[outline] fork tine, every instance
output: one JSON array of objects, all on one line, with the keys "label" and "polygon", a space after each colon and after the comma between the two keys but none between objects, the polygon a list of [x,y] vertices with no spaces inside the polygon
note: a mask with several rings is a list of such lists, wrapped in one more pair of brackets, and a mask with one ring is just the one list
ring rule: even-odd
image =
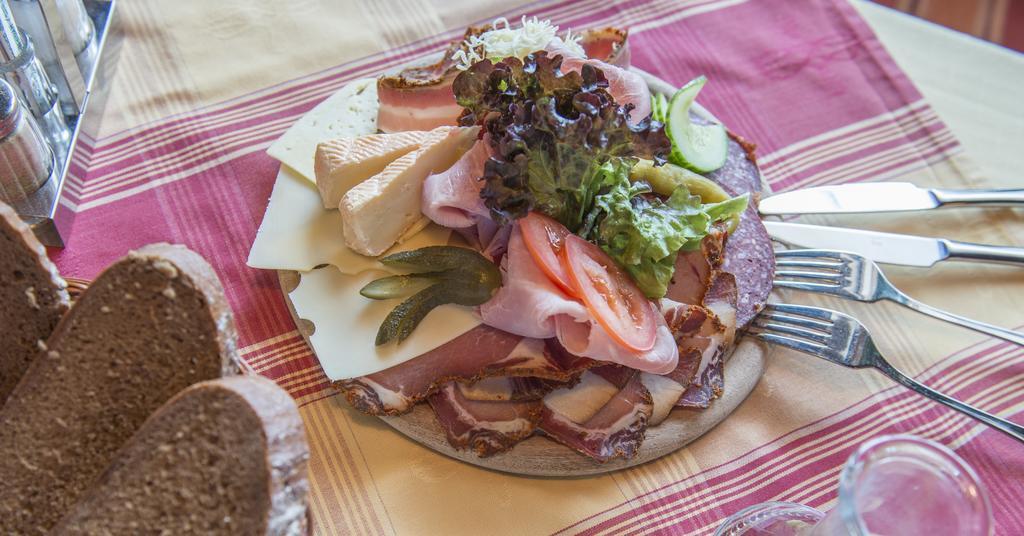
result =
[{"label": "fork tine", "polygon": [[834,312],[826,309],[809,306],[786,304],[768,304],[763,311],[768,312],[776,312],[793,315],[808,317],[826,321],[832,323]]},{"label": "fork tine", "polygon": [[750,331],[751,335],[766,342],[793,349],[805,353],[821,357],[827,351],[827,347],[814,343],[761,331]]},{"label": "fork tine", "polygon": [[779,250],[775,252],[776,258],[792,258],[796,257],[801,258],[815,257],[833,259],[841,259],[841,252],[832,250],[812,249],[794,249],[792,250]]},{"label": "fork tine", "polygon": [[777,257],[776,260],[776,266],[797,267],[809,267],[825,269],[839,269],[843,267],[845,263],[840,260],[833,261],[825,260],[803,260],[803,258]]},{"label": "fork tine", "polygon": [[783,334],[798,338],[805,342],[813,342],[825,346],[829,343],[830,338],[830,334],[818,332],[784,323],[768,322],[759,322],[757,326],[768,332],[772,332],[776,334]]},{"label": "fork tine", "polygon": [[833,272],[810,271],[798,270],[776,270],[775,275],[777,277],[802,278],[807,279],[823,279],[837,282],[841,281],[843,276],[841,273]]},{"label": "fork tine", "polygon": [[832,323],[805,317],[771,311],[772,312],[763,312],[755,318],[755,322],[777,322],[789,324],[806,328],[825,334],[829,333],[833,327]]},{"label": "fork tine", "polygon": [[838,293],[843,287],[838,284],[815,283],[784,280],[774,280],[774,287],[781,288],[785,288],[805,291],[810,292],[831,294]]}]

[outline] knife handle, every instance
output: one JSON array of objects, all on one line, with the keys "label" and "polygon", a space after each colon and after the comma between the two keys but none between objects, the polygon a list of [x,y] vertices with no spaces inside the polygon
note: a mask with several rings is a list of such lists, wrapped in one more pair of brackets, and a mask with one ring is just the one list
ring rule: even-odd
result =
[{"label": "knife handle", "polygon": [[984,245],[945,239],[940,240],[946,248],[950,260],[964,260],[968,261],[1020,265],[1024,266],[1024,248],[1003,246]]},{"label": "knife handle", "polygon": [[963,190],[931,189],[930,191],[936,198],[940,206],[969,206],[973,205],[993,207],[1016,206],[1024,206],[1024,189],[997,189]]}]

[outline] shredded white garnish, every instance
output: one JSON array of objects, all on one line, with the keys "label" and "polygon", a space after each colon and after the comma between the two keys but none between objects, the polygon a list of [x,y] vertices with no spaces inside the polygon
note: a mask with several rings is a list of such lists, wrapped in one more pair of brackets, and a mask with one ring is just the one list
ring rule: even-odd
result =
[{"label": "shredded white garnish", "polygon": [[551,46],[577,56],[584,57],[585,53],[580,43],[581,36],[573,34],[567,29],[563,38],[557,35],[559,28],[551,24],[549,20],[528,19],[523,15],[520,28],[513,29],[505,17],[494,20],[490,30],[478,35],[471,36],[465,40],[459,50],[452,55],[451,59],[456,62],[456,67],[461,70],[466,70],[473,64],[484,59],[498,60],[508,57],[522,58],[533,52],[546,49]]}]

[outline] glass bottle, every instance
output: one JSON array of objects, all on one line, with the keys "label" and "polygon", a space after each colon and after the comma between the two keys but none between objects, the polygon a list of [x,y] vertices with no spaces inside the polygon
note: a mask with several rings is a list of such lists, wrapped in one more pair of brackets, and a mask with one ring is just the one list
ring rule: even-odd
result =
[{"label": "glass bottle", "polygon": [[780,502],[763,503],[745,509],[726,519],[715,536],[832,536],[891,535],[914,536],[984,536],[992,534],[992,513],[987,493],[974,470],[951,450],[935,442],[908,435],[889,435],[866,442],[850,456],[840,475],[837,506],[827,513],[800,504]]}]

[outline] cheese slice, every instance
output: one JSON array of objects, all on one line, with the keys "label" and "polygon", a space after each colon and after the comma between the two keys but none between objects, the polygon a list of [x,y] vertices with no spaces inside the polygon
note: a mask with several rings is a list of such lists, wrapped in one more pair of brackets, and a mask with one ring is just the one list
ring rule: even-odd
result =
[{"label": "cheese slice", "polygon": [[386,316],[401,300],[370,300],[361,296],[358,291],[368,283],[388,273],[380,271],[368,271],[355,275],[347,275],[331,269],[320,269],[302,274],[300,285],[289,295],[298,317],[308,320],[316,326],[310,343],[326,374],[332,381],[368,375],[402,363],[440,346],[477,326],[480,322],[470,308],[444,304],[430,312],[406,340],[399,344],[393,343],[378,347],[374,343],[377,330]]},{"label": "cheese slice", "polygon": [[369,78],[354,81],[348,84],[305,114],[268,148],[267,154],[296,171],[300,176],[315,184],[314,163],[314,156],[318,143],[343,137],[355,137],[373,134],[377,131],[377,115],[379,106],[375,79]]},{"label": "cheese slice", "polygon": [[427,135],[427,131],[412,131],[392,134],[374,134],[366,136],[341,138],[320,143],[316,148],[314,168],[316,182],[325,208],[336,209],[343,195],[351,188],[374,175],[378,174],[392,161],[418,148]]},{"label": "cheese slice", "polygon": [[342,198],[338,208],[342,218],[345,242],[352,249],[365,255],[377,256],[389,248],[412,226],[422,217],[421,206],[423,183],[429,174],[447,170],[474,144],[477,132],[477,127],[440,127],[431,131],[419,149],[399,158],[386,166],[383,171],[350,189]]},{"label": "cheese slice", "polygon": [[[323,209],[316,189],[291,169],[282,166],[277,178],[265,214],[250,251],[247,263],[252,268],[307,271],[324,264],[334,265],[341,273],[356,274],[368,270],[385,269],[376,259],[358,254],[347,247],[342,236],[340,215],[337,211]],[[447,244],[451,234],[451,230],[431,224],[414,234],[410,234],[393,252]]]}]

